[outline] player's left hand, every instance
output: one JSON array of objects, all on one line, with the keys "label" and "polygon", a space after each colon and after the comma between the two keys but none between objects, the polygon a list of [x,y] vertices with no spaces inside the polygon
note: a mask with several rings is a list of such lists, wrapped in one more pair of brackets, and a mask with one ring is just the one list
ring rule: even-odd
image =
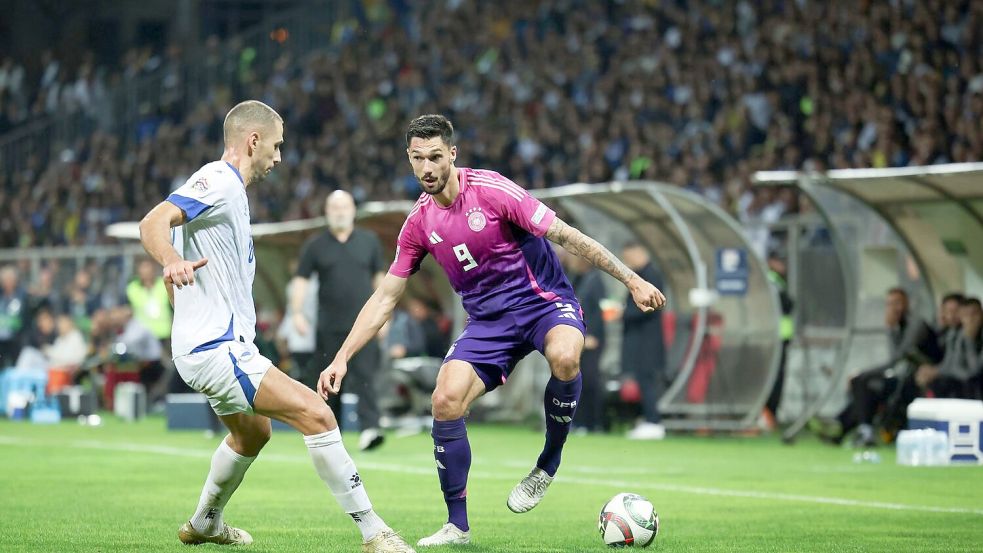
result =
[{"label": "player's left hand", "polygon": [[644,312],[650,312],[663,307],[666,303],[666,299],[664,295],[660,290],[650,283],[636,276],[629,283],[628,287],[634,301],[640,310]]},{"label": "player's left hand", "polygon": [[317,388],[319,393],[323,399],[327,400],[330,394],[336,395],[340,394],[341,383],[347,372],[347,363],[343,360],[335,358],[332,362],[320,375]]}]

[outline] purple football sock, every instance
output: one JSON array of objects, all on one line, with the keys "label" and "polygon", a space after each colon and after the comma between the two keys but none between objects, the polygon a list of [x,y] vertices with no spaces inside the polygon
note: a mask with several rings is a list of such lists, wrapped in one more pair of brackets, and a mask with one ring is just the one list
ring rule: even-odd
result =
[{"label": "purple football sock", "polygon": [[466,501],[467,490],[466,489],[467,479],[471,463],[471,450],[463,417],[452,421],[434,421],[432,433],[435,447],[434,454],[437,464],[440,484],[448,511],[448,521],[463,531],[469,531]]},{"label": "purple football sock", "polygon": [[544,399],[546,418],[546,438],[544,448],[538,459],[536,466],[542,469],[550,476],[554,476],[560,464],[562,449],[567,437],[581,393],[582,385],[582,378],[579,372],[573,380],[564,382],[552,376],[547,384]]}]

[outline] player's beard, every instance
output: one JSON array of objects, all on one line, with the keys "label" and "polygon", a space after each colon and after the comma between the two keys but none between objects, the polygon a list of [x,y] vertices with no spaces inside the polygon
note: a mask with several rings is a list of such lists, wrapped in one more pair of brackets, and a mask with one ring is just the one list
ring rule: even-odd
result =
[{"label": "player's beard", "polygon": [[249,184],[250,186],[258,184],[264,181],[268,175],[272,172],[272,167],[268,170],[262,170],[254,171],[249,180]]},{"label": "player's beard", "polygon": [[259,171],[255,171],[251,176],[248,185],[252,186],[256,185],[264,181],[268,173]]},{"label": "player's beard", "polygon": [[445,188],[449,180],[449,175],[442,177],[438,177],[438,178],[435,184],[436,188],[432,190],[428,188],[428,183],[422,179],[418,179],[422,188],[424,192],[432,196],[440,194]]}]

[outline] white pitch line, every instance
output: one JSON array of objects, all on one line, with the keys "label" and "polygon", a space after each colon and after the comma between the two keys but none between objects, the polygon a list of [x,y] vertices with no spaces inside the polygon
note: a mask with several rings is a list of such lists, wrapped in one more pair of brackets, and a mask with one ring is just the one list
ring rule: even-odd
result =
[{"label": "white pitch line", "polygon": [[[561,475],[559,481],[577,484],[625,489],[648,489],[686,494],[807,503],[888,510],[954,514],[966,514],[983,516],[983,509],[918,505],[807,495],[658,483],[585,478]],[[120,444],[90,440],[73,441],[61,444],[48,443],[10,437],[0,436],[0,445],[16,445],[40,447],[52,446],[81,448],[108,451],[119,451],[204,459],[211,458],[213,451],[165,446],[130,444]],[[357,466],[384,472],[419,475],[432,475],[436,473],[436,468],[373,462],[362,459],[357,461]],[[264,460],[277,462],[310,463],[309,458],[305,456],[268,453],[262,455]],[[475,479],[513,481],[517,476],[480,471],[471,471],[469,477]]]}]

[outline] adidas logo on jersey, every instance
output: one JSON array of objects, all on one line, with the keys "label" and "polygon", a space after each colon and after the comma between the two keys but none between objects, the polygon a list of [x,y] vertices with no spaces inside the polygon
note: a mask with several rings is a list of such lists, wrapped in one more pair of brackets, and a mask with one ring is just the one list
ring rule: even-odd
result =
[{"label": "adidas logo on jersey", "polygon": [[434,231],[432,231],[429,237],[429,241],[433,244],[435,245],[443,241],[443,239]]}]

